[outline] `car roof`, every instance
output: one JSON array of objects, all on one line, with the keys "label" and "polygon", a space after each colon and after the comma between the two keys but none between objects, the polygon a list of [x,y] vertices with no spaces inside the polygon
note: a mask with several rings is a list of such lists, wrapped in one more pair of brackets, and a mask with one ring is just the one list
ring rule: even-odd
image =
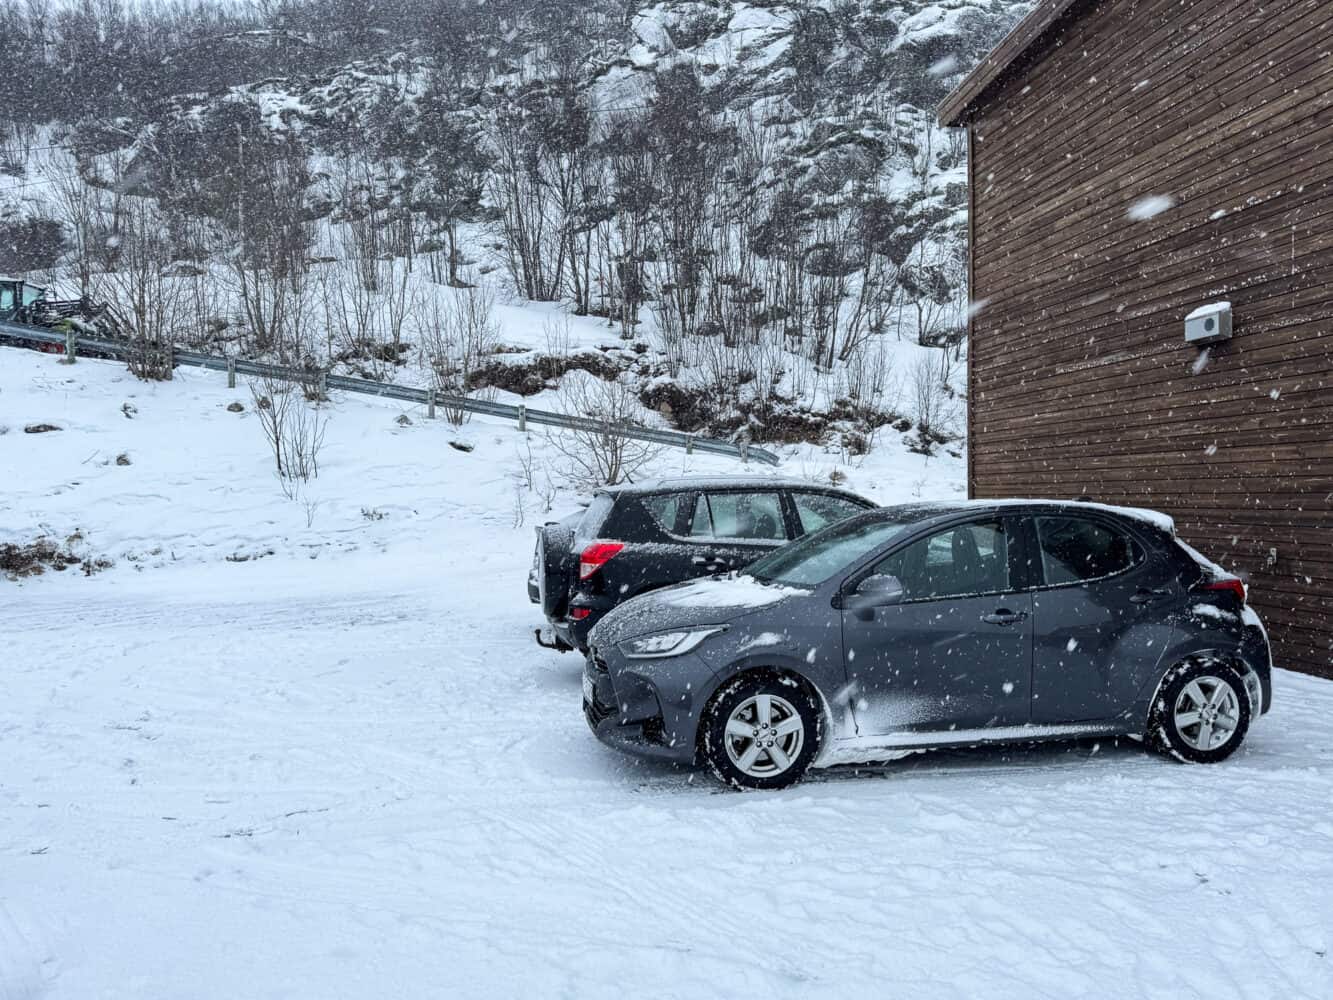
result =
[{"label": "car roof", "polygon": [[644,495],[654,493],[704,489],[710,490],[761,489],[796,489],[836,494],[863,499],[856,494],[833,486],[792,477],[775,477],[758,475],[738,476],[695,476],[669,477],[636,483],[630,483],[600,488],[597,492],[613,496]]},{"label": "car roof", "polygon": [[1032,498],[1006,498],[1002,499],[979,499],[913,503],[890,506],[882,509],[882,513],[893,514],[914,522],[941,519],[960,514],[975,514],[1004,511],[1044,512],[1079,515],[1095,510],[1132,520],[1172,536],[1176,533],[1174,520],[1168,515],[1149,509],[1105,504],[1085,499],[1063,500]]}]

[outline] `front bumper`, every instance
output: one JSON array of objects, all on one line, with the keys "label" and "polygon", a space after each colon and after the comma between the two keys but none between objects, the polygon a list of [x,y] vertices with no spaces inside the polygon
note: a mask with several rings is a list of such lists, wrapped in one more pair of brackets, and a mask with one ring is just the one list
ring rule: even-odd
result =
[{"label": "front bumper", "polygon": [[612,748],[639,756],[682,764],[694,764],[694,720],[688,703],[663,711],[663,692],[640,675],[620,675],[621,690],[617,690],[616,681],[605,660],[593,648],[586,659],[583,678],[583,712],[590,729],[599,740]]}]

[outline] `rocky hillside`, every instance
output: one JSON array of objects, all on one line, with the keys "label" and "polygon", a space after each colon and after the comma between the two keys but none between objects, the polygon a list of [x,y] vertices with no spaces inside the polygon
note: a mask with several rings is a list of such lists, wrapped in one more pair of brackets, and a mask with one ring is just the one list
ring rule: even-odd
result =
[{"label": "rocky hillside", "polygon": [[[51,115],[61,153],[25,158],[9,203],[10,226],[48,224],[59,234],[0,267],[56,274],[110,294],[126,257],[151,259],[157,279],[209,283],[208,302],[186,291],[169,335],[256,354],[321,355],[356,365],[397,365],[432,339],[406,301],[409,272],[458,289],[488,284],[522,300],[563,302],[573,314],[602,317],[639,356],[637,391],[644,402],[713,431],[745,427],[761,438],[840,408],[873,424],[896,420],[923,378],[948,398],[957,379],[965,308],[965,146],[934,123],[934,105],[1029,5],[998,0],[767,2],[671,1],[658,3],[401,5],[350,12],[338,3],[293,4],[267,20],[213,25],[161,21],[156,41],[132,35],[143,59],[122,69],[121,99],[70,96]],[[445,389],[484,389],[495,345],[444,332],[425,364]],[[185,59],[200,60],[207,91],[192,89]],[[939,358],[901,355],[901,344],[938,348]],[[306,320],[306,299],[324,303],[324,322]],[[330,330],[330,297],[345,317]],[[152,327],[155,317],[138,314],[128,325]]]}]

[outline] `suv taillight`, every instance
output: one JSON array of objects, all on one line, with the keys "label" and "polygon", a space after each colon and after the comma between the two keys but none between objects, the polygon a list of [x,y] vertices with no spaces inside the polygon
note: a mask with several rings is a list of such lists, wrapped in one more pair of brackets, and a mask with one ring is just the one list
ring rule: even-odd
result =
[{"label": "suv taillight", "polygon": [[1243,605],[1247,600],[1247,588],[1241,579],[1233,577],[1204,584],[1199,588],[1206,591],[1223,592],[1232,592]]},{"label": "suv taillight", "polygon": [[581,553],[579,567],[579,580],[586,580],[596,573],[603,565],[619,553],[624,547],[622,543],[606,542],[598,542],[590,545]]}]

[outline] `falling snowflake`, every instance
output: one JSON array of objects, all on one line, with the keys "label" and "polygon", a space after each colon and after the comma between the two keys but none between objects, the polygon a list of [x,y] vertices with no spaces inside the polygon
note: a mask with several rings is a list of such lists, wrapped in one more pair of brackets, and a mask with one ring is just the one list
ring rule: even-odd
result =
[{"label": "falling snowflake", "polygon": [[958,67],[958,61],[956,57],[952,55],[948,55],[933,63],[927,70],[928,74],[937,78],[947,76],[955,72]]},{"label": "falling snowflake", "polygon": [[1066,644],[1066,651],[1072,653],[1077,649],[1079,644],[1077,640],[1071,637]]},{"label": "falling snowflake", "polygon": [[1168,195],[1151,195],[1140,199],[1133,203],[1128,212],[1128,217],[1135,221],[1146,221],[1166,212],[1175,205],[1175,199]]}]

